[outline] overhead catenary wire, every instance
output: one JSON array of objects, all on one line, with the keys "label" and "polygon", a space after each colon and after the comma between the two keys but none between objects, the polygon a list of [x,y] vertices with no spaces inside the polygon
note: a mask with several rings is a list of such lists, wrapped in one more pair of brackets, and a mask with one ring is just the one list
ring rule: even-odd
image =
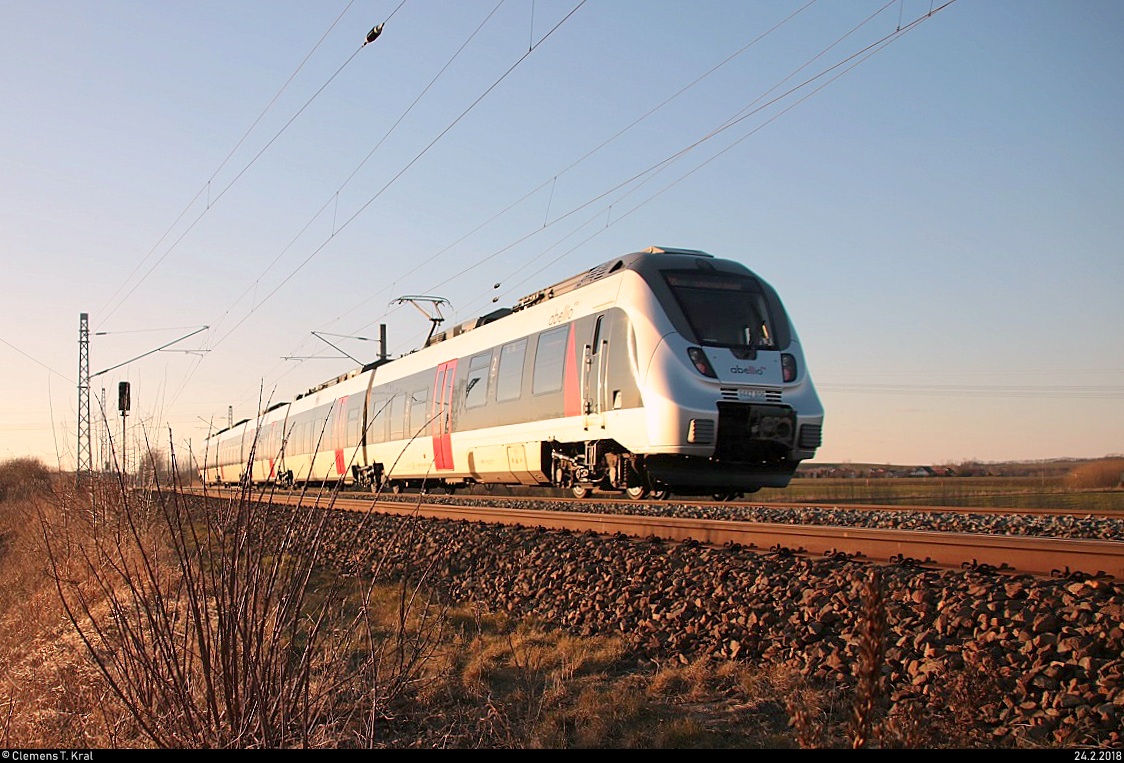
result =
[{"label": "overhead catenary wire", "polygon": [[0,338],[0,342],[29,360],[45,369],[52,374],[58,376],[65,381],[74,385],[75,382],[64,374],[57,371],[50,366],[21,349],[7,340]]},{"label": "overhead catenary wire", "polygon": [[329,244],[337,233],[347,227],[357,219],[392,185],[412,167],[500,84],[535,50],[577,12],[588,0],[580,0],[574,8],[536,43],[532,49],[521,56],[482,93],[443,129],[406,164],[319,245],[261,300],[233,327],[215,341],[212,347],[224,341],[233,333],[259,308],[273,297]]},{"label": "overhead catenary wire", "polygon": [[[214,180],[285,91],[350,8],[355,0],[350,0],[329,27],[214,171],[204,185],[192,198],[156,243],[134,268],[97,315],[102,322],[108,320],[121,306],[167,258],[219,200],[228,192],[303,112],[347,66],[368,43],[363,43],[296,112],[266,144],[250,160],[224,188],[212,200],[209,193]],[[204,193],[208,196],[204,209],[172,243],[148,270],[117,300],[121,291],[152,256]],[[407,1],[402,0],[391,16]]]},{"label": "overhead catenary wire", "polygon": [[[252,315],[274,296],[333,240],[335,235],[355,221],[376,200],[470,112],[501,83],[544,42],[549,38],[585,4],[587,0],[580,0],[570,11],[538,40],[527,52],[522,55],[497,79],[435,137],[354,213],[340,225],[293,270],[267,294],[253,305],[248,312],[233,326],[208,346],[213,349],[226,340]],[[197,365],[186,375],[177,395],[185,388],[189,380],[199,367]],[[330,198],[317,214],[317,216],[332,203]],[[495,12],[494,8],[488,19]],[[305,227],[311,225],[311,220]],[[229,309],[223,315],[229,313]]]},{"label": "overhead catenary wire", "polygon": [[[384,134],[341,184],[290,241],[223,313],[214,325],[219,326],[226,317],[247,295],[254,291],[264,276],[269,273],[333,202],[338,199],[340,194],[417,105],[424,96],[442,76],[468,45],[477,35],[494,15],[505,0],[501,0],[468,37],[460,47]],[[330,239],[343,228],[333,220]],[[251,308],[251,312],[260,305],[255,303]]]},{"label": "overhead catenary wire", "polygon": [[[896,39],[900,37],[937,12],[953,4],[952,0],[903,27],[899,25],[893,31],[788,89],[764,103],[760,103],[762,99],[820,58],[843,41],[891,7],[898,0],[890,0],[848,31],[725,121],[688,145],[667,157],[569,210],[543,226],[530,231],[507,245],[426,289],[432,291],[455,280],[518,245],[538,235],[548,228],[567,219],[613,194],[645,178],[659,173],[693,150],[742,123],[747,119],[780,102],[841,68],[840,72],[795,102],[791,104],[739,139],[631,209],[619,215],[597,231],[532,273],[516,286],[528,280],[573,252],[605,230],[609,225],[619,223],[637,210],[731,149],[819,91]],[[562,171],[571,169],[640,121],[636,121]],[[513,273],[520,272],[561,243],[557,241],[537,257],[527,259]],[[595,211],[591,218],[577,225],[575,232],[606,213],[606,208]],[[436,258],[436,254],[395,279],[399,281]],[[673,96],[645,114],[645,119],[687,89],[683,88]],[[619,203],[637,189],[633,188],[609,203],[609,207]],[[709,70],[708,75],[734,58],[735,54]],[[533,193],[553,183],[551,178],[539,185]],[[509,210],[532,194],[527,194],[504,210]],[[373,324],[368,322],[356,331],[363,331]],[[439,254],[451,249],[454,244],[443,248]],[[790,20],[806,5],[784,20]],[[699,77],[692,84],[699,82],[704,77]],[[463,241],[471,232],[457,241]],[[748,45],[742,48],[739,53],[747,49]],[[504,294],[511,294],[511,288]],[[769,30],[774,31],[779,24]],[[498,214],[488,220],[494,220]]]},{"label": "overhead catenary wire", "polygon": [[[814,4],[815,0],[811,0],[799,8],[784,19],[771,27],[740,48],[739,50],[725,58],[725,59],[709,69],[708,71],[696,78],[690,83],[682,88],[655,107],[651,109],[639,118],[635,120],[627,126],[593,149],[589,151],[577,160],[573,162],[562,170],[551,180],[546,181],[531,192],[518,201],[509,206],[507,209],[514,207],[546,185],[549,184],[560,175],[574,168],[604,147],[644,120],[657,112],[677,97],[715,72],[743,53],[768,35],[775,31],[783,25],[794,18],[800,13],[809,7]],[[333,232],[331,236],[321,244],[321,246],[314,251],[309,256],[300,266],[290,273],[290,275],[269,293],[266,298],[258,302],[250,311],[252,313],[268,299],[274,295],[284,284],[288,280],[295,276],[297,272],[301,269],[314,257],[318,254],[321,249],[329,243],[332,237],[340,230],[355,219],[360,213],[382,193],[415,162],[438,140],[462,118],[481,100],[513,70],[526,56],[526,54],[508,69],[509,70],[486,91],[475,101],[455,120],[440,134],[420,153],[388,183],[373,196],[369,199],[367,203],[362,207],[345,222],[343,226],[338,226],[333,225]],[[548,37],[577,10],[581,7],[580,4],[576,7],[564,18],[559,23],[540,39],[538,43],[533,43],[528,53],[532,52],[534,48]],[[309,222],[293,240],[289,246],[290,248],[301,235],[302,235],[312,223],[328,206],[332,201],[331,197]],[[437,256],[451,248],[455,243],[444,249],[436,255],[424,261],[410,270],[406,275],[408,275],[418,270]],[[220,338],[216,340],[212,347],[217,346],[218,343],[223,341],[249,317],[248,313],[239,323]],[[298,348],[285,357],[288,358],[292,358],[297,357],[297,352],[299,352],[299,346]],[[358,171],[358,167],[348,178],[344,184],[345,186]],[[374,295],[364,300],[364,303],[378,294],[386,290],[382,289]],[[395,127],[405,116],[404,114],[395,124]],[[370,153],[367,158],[363,160],[360,166],[370,158]],[[489,219],[493,220],[501,214],[502,212]],[[580,210],[580,206],[577,210],[572,210],[570,214]],[[404,276],[400,276],[394,280],[401,280]],[[586,204],[596,203],[596,199]],[[277,261],[275,258],[274,263],[271,263],[271,268]],[[417,103],[417,99],[411,106],[411,108]],[[472,233],[470,233],[460,239],[462,240]],[[433,82],[431,82],[426,89],[427,91]],[[485,223],[474,230],[476,230],[488,223]],[[245,294],[243,294],[238,301],[244,298]],[[358,308],[358,306],[349,311],[350,312]],[[334,198],[339,191],[332,195]],[[378,145],[379,145],[383,142],[381,139]],[[606,193],[612,193],[612,188],[611,190]],[[504,249],[503,251],[510,248],[510,246]],[[333,323],[340,319],[338,318]],[[303,346],[303,341],[300,346]],[[343,186],[339,188],[342,190]],[[483,263],[481,261],[478,265]],[[371,324],[363,327],[365,328]],[[385,141],[385,135],[383,139]],[[448,65],[447,63],[445,69]],[[287,252],[288,247],[286,247]],[[257,281],[255,281],[256,286]]]},{"label": "overhead catenary wire", "polygon": [[[696,86],[789,22],[818,1],[810,0],[808,2],[719,62],[636,119],[529,191],[454,241],[401,275],[396,280],[406,278],[432,263],[438,258],[509,212],[548,186],[552,189],[546,206],[547,210],[542,229],[548,227],[550,208],[558,179],[576,168]],[[333,323],[360,308],[387,290],[383,288],[363,300],[336,318]],[[516,244],[531,237],[527,236],[501,250],[506,251]]]},{"label": "overhead catenary wire", "polygon": [[[760,101],[760,96],[737,114],[693,143],[560,216],[554,223],[562,220],[652,173],[658,173],[686,154],[758,113],[817,81],[837,69],[841,70],[807,94],[786,107],[674,181],[565,251],[507,290],[505,294],[511,295],[513,289],[580,248],[600,234],[612,224],[618,223],[651,201],[718,158],[830,84],[902,36],[935,13],[953,4],[957,0],[949,0],[944,4],[904,26],[898,25],[893,31],[756,108],[750,108]],[[457,279],[500,254],[537,235],[549,225],[531,231],[508,245],[428,288],[432,290]],[[896,0],[891,0],[857,26],[842,36],[767,92],[771,92],[843,40],[893,5]],[[526,260],[515,272],[519,272],[557,246],[557,241],[537,256]],[[603,208],[575,228],[575,232],[606,212]],[[637,189],[632,189],[608,205],[609,209]]]},{"label": "overhead catenary wire", "polygon": [[91,379],[117,369],[155,353],[166,349],[184,340],[207,330],[210,327],[204,326],[182,337],[176,339],[161,346],[145,352],[139,355],[98,372],[90,375]]},{"label": "overhead catenary wire", "polygon": [[[331,196],[309,220],[270,264],[224,312],[216,322],[217,327],[245,296],[255,290],[262,277],[271,270],[288,250],[296,243],[350,182],[405,118],[446,71],[465,48],[493,16],[505,0],[500,0],[454,54],[401,115]],[[309,359],[297,355],[304,343],[302,342],[296,349],[281,360]],[[198,368],[198,363],[185,376],[180,388],[181,392]],[[382,24],[369,32],[368,42],[382,33]],[[332,236],[340,230],[333,219]],[[251,313],[260,306],[259,302],[251,308]],[[290,370],[281,375],[281,379],[293,370],[290,365]]]},{"label": "overhead catenary wire", "polygon": [[[806,86],[833,69],[861,55],[866,51],[905,31],[900,26],[893,32],[834,66],[829,68],[754,109],[752,107],[793,77],[813,63],[856,31],[869,23],[894,4],[898,0],[890,0],[857,25],[837,39],[749,104],[741,109],[733,116],[688,146],[614,186],[595,197],[571,209],[554,220],[544,224],[541,228],[529,231],[524,235],[466,268],[461,270],[437,284],[429,287],[430,291],[458,278],[520,244],[538,235],[552,224],[561,222],[585,208],[594,204],[619,190],[639,181],[646,176],[657,174],[694,149],[716,136],[735,126],[746,119],[775,104]],[[752,41],[727,58],[685,87],[637,120],[564,169],[562,173],[569,171],[593,154],[642,121],[656,112],[672,100],[730,61],[767,35],[792,19],[812,3],[808,3]],[[436,255],[425,260],[422,265],[429,263],[439,255],[466,238],[470,233],[460,239],[452,245],[444,248]],[[618,223],[627,217],[631,212],[619,216],[614,220],[607,221],[605,229],[611,224]],[[526,260],[514,272],[520,272],[539,257]],[[609,204],[609,207],[631,194],[635,188]],[[518,201],[506,208],[506,212],[532,194],[527,194]],[[558,261],[559,257],[533,273],[532,276]],[[538,186],[533,193],[552,183],[552,180],[548,180]],[[608,212],[605,208],[597,212],[593,217],[600,217]],[[420,269],[420,264],[406,273],[408,275]],[[586,226],[589,221],[578,224],[577,229]],[[576,247],[565,252],[562,256],[575,251]],[[583,240],[583,244],[591,240],[592,236]],[[680,180],[692,174],[687,172]],[[475,232],[483,226],[479,226],[471,232]],[[367,329],[368,324],[358,330]],[[648,198],[649,201],[660,194]],[[499,215],[495,215],[489,221],[493,220]],[[557,243],[546,250],[552,249]],[[524,283],[526,279],[518,283]]]},{"label": "overhead catenary wire", "polygon": [[[121,303],[135,291],[187,236],[204,217],[211,208],[229,191],[288,128],[312,102],[359,53],[360,48],[354,52],[350,58],[342,64],[329,79],[282,127],[267,143],[222,190],[195,218],[158,260],[150,267],[136,284],[123,296]],[[115,312],[116,307],[108,311],[107,318]]]},{"label": "overhead catenary wire", "polygon": [[[641,207],[733,148],[785,113],[817,93],[853,68],[939,11],[953,4],[957,0],[950,0],[927,15],[919,17],[904,27],[899,27],[872,43],[755,108],[751,108],[753,103],[760,103],[760,96],[736,115],[685,147],[561,215],[551,223],[557,223],[598,202],[644,177],[660,171],[678,159],[755,115],[814,83],[843,66],[841,71],[740,138],[631,210],[618,216],[612,223],[618,223]],[[435,286],[430,286],[431,290],[462,276],[502,253],[540,233],[541,228],[529,232],[521,238],[458,272]],[[895,0],[891,0],[859,25],[838,39],[767,92],[771,92],[844,39],[891,6]],[[531,278],[577,248],[575,247],[533,273]],[[539,257],[526,260],[515,272],[521,271]],[[595,216],[605,213],[603,208]]]}]

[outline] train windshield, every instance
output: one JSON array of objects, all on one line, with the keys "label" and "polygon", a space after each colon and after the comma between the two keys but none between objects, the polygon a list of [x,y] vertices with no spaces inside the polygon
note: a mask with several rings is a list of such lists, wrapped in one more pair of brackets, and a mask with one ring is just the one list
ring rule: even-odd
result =
[{"label": "train windshield", "polygon": [[695,335],[696,340],[703,345],[776,349],[778,338],[765,295],[755,279],[724,273],[665,271],[664,276]]}]

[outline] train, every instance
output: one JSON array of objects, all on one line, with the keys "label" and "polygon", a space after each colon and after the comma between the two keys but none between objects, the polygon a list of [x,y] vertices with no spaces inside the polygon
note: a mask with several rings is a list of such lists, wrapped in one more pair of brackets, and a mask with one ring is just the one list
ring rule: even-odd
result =
[{"label": "train", "polygon": [[494,311],[437,333],[438,321],[423,346],[398,358],[382,357],[208,436],[199,473],[204,483],[291,486],[332,483],[348,489],[385,491],[517,488],[550,489],[582,499],[597,491],[657,500],[672,495],[707,495],[727,501],[764,488],[786,488],[799,465],[821,447],[824,412],[795,330],[776,290],[742,263],[696,250],[650,247],[605,262]]}]

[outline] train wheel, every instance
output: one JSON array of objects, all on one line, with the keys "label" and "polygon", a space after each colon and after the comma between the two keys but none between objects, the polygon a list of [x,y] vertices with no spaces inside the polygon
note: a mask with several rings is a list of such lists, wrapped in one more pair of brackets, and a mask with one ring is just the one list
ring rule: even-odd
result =
[{"label": "train wheel", "polygon": [[713,500],[721,502],[730,502],[736,500],[740,495],[736,492],[715,492],[713,495]]},{"label": "train wheel", "polygon": [[591,490],[587,485],[575,484],[571,486],[571,492],[574,497],[578,499],[583,499],[589,496]]},{"label": "train wheel", "polygon": [[643,486],[628,486],[625,491],[627,496],[631,499],[636,500],[640,500],[644,498],[648,495],[648,489]]},{"label": "train wheel", "polygon": [[660,489],[655,489],[651,491],[649,497],[655,500],[659,501],[666,500],[670,495],[670,491],[664,487]]}]

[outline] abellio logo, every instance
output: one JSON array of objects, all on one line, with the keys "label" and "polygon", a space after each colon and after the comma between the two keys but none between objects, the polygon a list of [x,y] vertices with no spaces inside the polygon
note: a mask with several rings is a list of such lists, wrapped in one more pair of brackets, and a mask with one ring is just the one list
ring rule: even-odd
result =
[{"label": "abellio logo", "polygon": [[734,374],[747,374],[760,376],[765,374],[765,367],[746,367],[734,366],[730,368],[730,372]]}]

